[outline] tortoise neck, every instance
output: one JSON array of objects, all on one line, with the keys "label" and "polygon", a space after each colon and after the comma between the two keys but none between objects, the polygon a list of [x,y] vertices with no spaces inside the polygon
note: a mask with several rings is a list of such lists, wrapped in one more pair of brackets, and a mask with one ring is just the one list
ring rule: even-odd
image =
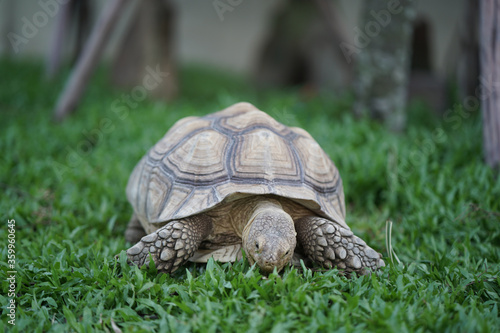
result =
[{"label": "tortoise neck", "polygon": [[284,211],[282,206],[278,200],[272,198],[266,197],[262,197],[262,199],[255,202],[253,209],[253,211],[248,219],[248,221],[244,228],[242,234],[242,238],[244,242],[247,239],[249,231],[251,227],[257,216],[261,215],[278,216],[284,216],[286,221],[288,221],[293,225],[294,223],[292,219],[289,214]]}]

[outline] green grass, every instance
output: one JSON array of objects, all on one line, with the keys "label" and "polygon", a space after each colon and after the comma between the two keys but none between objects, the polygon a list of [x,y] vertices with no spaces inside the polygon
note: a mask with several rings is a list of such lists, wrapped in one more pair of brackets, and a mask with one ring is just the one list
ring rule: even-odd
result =
[{"label": "green grass", "polygon": [[[64,80],[63,76],[50,83],[44,82],[41,67],[33,64],[2,61],[0,65],[0,177],[2,226],[0,230],[2,267],[0,302],[3,310],[0,331],[26,332],[113,331],[114,324],[123,331],[224,332],[340,331],[423,332],[491,332],[499,330],[500,270],[500,180],[483,164],[481,144],[481,122],[477,113],[449,124],[417,105],[410,107],[410,126],[405,134],[392,134],[376,123],[365,119],[355,120],[351,115],[352,96],[306,96],[299,91],[257,91],[240,79],[201,69],[187,69],[182,72],[183,97],[170,104],[146,101],[115,114],[112,106],[124,93],[110,88],[103,71],[95,75],[79,111],[61,125],[51,122],[51,111]],[[157,274],[154,268],[128,267],[123,256],[115,263],[114,255],[127,248],[123,235],[132,210],[126,200],[124,189],[131,170],[148,148],[154,144],[177,119],[190,115],[201,115],[218,110],[240,100],[249,101],[288,125],[301,126],[312,134],[337,164],[344,181],[347,207],[347,221],[355,232],[385,256],[385,220],[393,220],[392,245],[403,264],[390,264],[376,274],[348,279],[335,271],[315,271],[291,268],[265,278],[245,261],[229,264],[189,265],[170,276]],[[8,324],[5,309],[7,302],[7,219],[16,220],[16,326]]]}]

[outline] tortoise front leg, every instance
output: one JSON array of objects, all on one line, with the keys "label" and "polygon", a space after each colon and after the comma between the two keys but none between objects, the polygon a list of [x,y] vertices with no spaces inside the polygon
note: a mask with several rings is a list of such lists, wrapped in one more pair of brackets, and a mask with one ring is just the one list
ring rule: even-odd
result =
[{"label": "tortoise front leg", "polygon": [[343,227],[338,224],[327,219],[315,216],[308,216],[295,221],[298,241],[302,246],[307,257],[327,268],[335,266],[348,272],[355,272],[361,275],[367,273],[367,268],[373,270],[385,265],[384,261],[381,259],[381,255],[374,250],[358,237],[354,235],[352,231]]},{"label": "tortoise front leg", "polygon": [[196,251],[201,243],[210,233],[212,229],[212,225],[211,218],[205,215],[198,215],[180,220],[174,220],[152,233],[143,237],[136,245],[127,250],[127,254],[129,261],[139,266],[149,263],[149,253],[159,272],[171,273],[188,260]]}]

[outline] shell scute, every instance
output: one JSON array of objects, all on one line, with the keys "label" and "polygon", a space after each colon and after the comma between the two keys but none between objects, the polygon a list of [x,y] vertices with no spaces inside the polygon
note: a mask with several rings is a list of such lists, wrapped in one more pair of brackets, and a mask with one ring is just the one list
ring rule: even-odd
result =
[{"label": "shell scute", "polygon": [[333,162],[312,137],[304,129],[287,127],[248,103],[238,103],[223,110],[200,118],[192,117],[179,120],[136,166],[127,184],[127,196],[142,223],[160,223],[193,215],[209,210],[226,200],[233,200],[250,195],[273,194],[291,199],[320,215],[334,220],[348,228],[344,220],[345,216],[344,197],[341,178]]}]

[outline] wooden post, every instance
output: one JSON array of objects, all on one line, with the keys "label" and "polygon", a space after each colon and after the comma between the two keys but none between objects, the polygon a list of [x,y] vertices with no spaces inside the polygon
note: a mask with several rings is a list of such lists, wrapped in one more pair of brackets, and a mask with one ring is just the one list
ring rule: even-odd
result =
[{"label": "wooden post", "polygon": [[127,0],[110,0],[100,16],[79,59],[66,84],[65,88],[59,97],[55,110],[54,116],[55,120],[60,121],[64,119],[70,113],[76,108],[88,82],[90,75],[97,64],[107,39],[122,9]]},{"label": "wooden post", "polygon": [[53,78],[58,71],[60,67],[61,63],[61,57],[64,43],[68,32],[70,28],[71,12],[71,7],[74,3],[75,0],[71,0],[66,3],[62,5],[58,14],[57,15],[56,23],[54,31],[52,38],[51,47],[47,58],[46,71],[46,77],[50,79]]},{"label": "wooden post", "polygon": [[481,104],[483,119],[483,138],[485,159],[487,164],[491,167],[496,169],[500,169],[500,0],[480,0],[480,48],[481,94],[478,96],[481,100]]}]

